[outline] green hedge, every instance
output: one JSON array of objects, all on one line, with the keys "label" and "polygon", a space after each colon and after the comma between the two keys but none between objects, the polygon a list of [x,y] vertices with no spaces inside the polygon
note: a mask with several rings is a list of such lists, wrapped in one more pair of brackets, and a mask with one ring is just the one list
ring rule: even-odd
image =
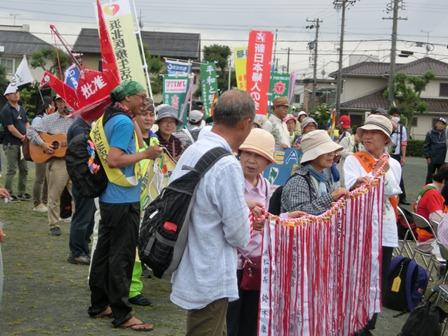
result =
[{"label": "green hedge", "polygon": [[424,141],[422,140],[408,140],[407,145],[407,149],[406,154],[407,156],[418,157],[424,157],[423,152]]}]

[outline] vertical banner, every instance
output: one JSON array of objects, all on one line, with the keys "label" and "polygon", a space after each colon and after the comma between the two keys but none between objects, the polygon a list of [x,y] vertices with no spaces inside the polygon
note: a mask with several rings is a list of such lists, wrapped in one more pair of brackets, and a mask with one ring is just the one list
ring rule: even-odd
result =
[{"label": "vertical banner", "polygon": [[289,87],[289,92],[288,99],[290,104],[293,103],[294,97],[294,93],[296,81],[298,77],[298,73],[294,71],[293,71],[290,76]]},{"label": "vertical banner", "polygon": [[184,62],[176,61],[165,59],[166,66],[167,72],[170,75],[183,74],[187,74],[191,73],[191,68],[192,64],[188,62]]},{"label": "vertical banner", "polygon": [[165,75],[163,82],[163,103],[171,106],[177,110],[179,116],[185,102],[187,94],[188,88],[189,80],[188,76],[179,76]]},{"label": "vertical banner", "polygon": [[210,115],[210,111],[213,101],[214,97],[217,92],[218,88],[217,83],[217,77],[216,68],[213,63],[205,63],[200,65],[200,75],[201,87],[203,106],[204,112],[206,117]]},{"label": "vertical banner", "polygon": [[272,55],[273,43],[273,36],[272,32],[266,31],[256,31],[254,30],[250,32],[249,37],[247,61],[247,91],[251,96],[254,101],[256,110],[256,114],[267,114],[268,110],[268,93],[270,81],[270,67]]},{"label": "vertical banner", "polygon": [[284,97],[288,97],[288,93],[290,80],[290,75],[287,73],[272,73],[271,76],[270,84],[269,99],[269,105],[272,105],[272,103],[276,97],[282,96]]},{"label": "vertical banner", "polygon": [[239,47],[234,49],[234,62],[237,87],[239,90],[246,91],[247,83],[246,74],[247,68],[246,70],[247,64],[247,48],[243,47]]},{"label": "vertical banner", "polygon": [[134,28],[134,23],[130,5],[128,0],[114,0],[109,3],[102,6],[107,27],[112,43],[118,67],[121,80],[135,80],[147,88],[147,83],[145,77],[136,35]]}]

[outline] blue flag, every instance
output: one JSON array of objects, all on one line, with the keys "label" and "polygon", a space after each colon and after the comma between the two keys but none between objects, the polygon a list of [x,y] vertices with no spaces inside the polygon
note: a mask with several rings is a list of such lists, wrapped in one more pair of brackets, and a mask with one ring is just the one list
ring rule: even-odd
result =
[{"label": "blue flag", "polygon": [[65,76],[64,83],[71,87],[75,90],[77,89],[79,79],[80,75],[80,71],[76,64],[72,64],[65,72]]}]

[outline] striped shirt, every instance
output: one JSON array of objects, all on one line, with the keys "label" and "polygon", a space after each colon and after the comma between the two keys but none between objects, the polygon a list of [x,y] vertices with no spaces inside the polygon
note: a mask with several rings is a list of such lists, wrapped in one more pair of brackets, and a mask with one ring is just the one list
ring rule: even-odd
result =
[{"label": "striped shirt", "polygon": [[34,143],[41,146],[44,142],[39,135],[39,132],[43,132],[51,134],[67,134],[67,132],[74,120],[72,117],[62,115],[57,112],[49,115],[44,116],[41,121],[38,125],[30,127],[27,132],[27,137]]}]

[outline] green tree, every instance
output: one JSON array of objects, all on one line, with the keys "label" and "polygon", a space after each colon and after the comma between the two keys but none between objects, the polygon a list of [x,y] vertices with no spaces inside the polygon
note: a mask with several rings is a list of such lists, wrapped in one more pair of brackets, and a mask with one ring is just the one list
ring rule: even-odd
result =
[{"label": "green tree", "polygon": [[61,50],[56,48],[49,47],[47,48],[43,48],[35,52],[31,55],[31,59],[30,63],[31,67],[36,68],[40,68],[44,70],[44,71],[48,71],[56,75],[59,79],[63,79],[63,74],[65,70],[70,64],[70,58],[67,53]]},{"label": "green tree", "polygon": [[160,76],[166,72],[166,66],[164,60],[159,56],[155,56],[151,55],[148,47],[144,46],[145,57],[148,68],[148,72],[150,77],[151,87],[153,94],[158,94],[162,93],[163,89],[163,78],[164,77]]},{"label": "green tree", "polygon": [[326,104],[319,104],[310,114],[310,116],[315,119],[321,129],[326,129],[327,127],[328,122],[330,118],[330,109],[328,105]]},{"label": "green tree", "polygon": [[[228,46],[222,45],[214,44],[209,46],[205,46],[203,50],[204,54],[203,60],[209,62],[215,62],[217,68],[218,80],[218,88],[221,92],[227,89],[229,72],[228,69],[228,59],[231,54],[231,50]],[[200,90],[195,94],[200,96]],[[235,83],[235,78],[233,78],[233,83]]]},{"label": "green tree", "polygon": [[[413,118],[416,113],[424,113],[428,107],[426,102],[421,99],[421,94],[425,89],[430,80],[435,79],[434,72],[428,71],[422,76],[413,76],[399,73],[395,76],[394,83],[395,106],[391,108],[391,112],[394,110],[399,112],[400,114],[406,122],[406,127],[410,129]],[[387,90],[385,94],[387,95]]]}]

